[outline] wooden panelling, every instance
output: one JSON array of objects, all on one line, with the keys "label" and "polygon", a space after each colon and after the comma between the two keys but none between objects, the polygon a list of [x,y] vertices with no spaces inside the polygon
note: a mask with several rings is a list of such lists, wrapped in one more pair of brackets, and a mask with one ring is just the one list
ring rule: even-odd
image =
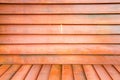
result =
[{"label": "wooden panelling", "polygon": [[120,15],[0,15],[0,24],[120,24]]},{"label": "wooden panelling", "polygon": [[118,4],[107,4],[109,5],[105,4],[107,5],[101,4],[102,5],[95,4],[93,5],[0,5],[0,12],[1,10],[0,14],[90,14],[105,13],[109,13],[107,14],[112,13],[120,13],[120,5]]},{"label": "wooden panelling", "polygon": [[99,55],[101,56],[93,55],[0,55],[0,64],[27,64],[25,63],[30,64],[119,64],[120,62],[120,56],[111,56]]},{"label": "wooden panelling", "polygon": [[0,25],[0,34],[120,34],[120,25]]},{"label": "wooden panelling", "polygon": [[120,3],[120,1],[118,0],[0,0],[0,3],[25,3],[23,4],[27,3],[31,3],[34,4],[32,3],[43,4],[41,3],[45,4],[52,3],[50,4],[57,3],[70,3],[68,4],[73,3],[78,3],[76,4],[81,3]]},{"label": "wooden panelling", "polygon": [[120,43],[120,36],[118,35],[0,35],[0,44],[32,44],[47,43]]},{"label": "wooden panelling", "polygon": [[90,44],[84,44],[86,45],[80,44],[46,44],[42,45],[0,45],[0,54],[110,54],[115,55],[120,54],[120,45],[108,45],[104,44],[106,45],[94,44],[96,45]]},{"label": "wooden panelling", "polygon": [[[29,65],[28,67],[22,65],[22,67],[18,66],[15,70],[11,71],[12,69],[10,71],[11,75],[7,76],[7,70],[4,76],[3,73],[7,68],[9,73],[9,67],[3,69],[1,74],[4,77],[0,77],[2,79],[11,79],[15,80],[19,78],[29,80],[27,79],[48,80],[62,80],[60,79],[67,80],[74,80],[80,79],[87,80],[99,80],[105,77],[104,79],[118,79],[119,77],[117,71],[119,72],[119,66],[107,66],[98,65],[100,66],[90,64],[118,64],[120,63],[120,4],[120,0],[0,0],[0,58],[0,64],[32,64],[37,64],[38,66]],[[38,64],[63,64],[62,67],[58,65],[40,65]],[[76,65],[72,66],[67,64],[89,64],[91,65],[81,65],[83,66]],[[111,71],[108,70],[113,70],[113,74]],[[18,69],[18,73],[15,73]],[[78,77],[80,73],[80,77]],[[24,71],[22,72],[19,71]]]}]

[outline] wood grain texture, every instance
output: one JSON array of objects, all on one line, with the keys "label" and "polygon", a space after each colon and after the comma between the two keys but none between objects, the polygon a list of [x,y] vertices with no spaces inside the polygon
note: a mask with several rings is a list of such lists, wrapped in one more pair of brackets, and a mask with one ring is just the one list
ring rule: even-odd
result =
[{"label": "wood grain texture", "polygon": [[120,25],[0,25],[0,34],[37,34],[35,35],[40,34],[120,34]]},{"label": "wood grain texture", "polygon": [[63,66],[59,65],[55,64],[57,65],[52,65],[49,76],[49,80],[61,80],[62,72],[62,68],[61,67]]},{"label": "wood grain texture", "polygon": [[21,0],[0,0],[0,3],[30,3],[34,4],[32,3],[43,4],[48,4],[52,3],[50,4],[59,3],[78,3],[76,4],[81,3],[120,3],[120,1],[118,0],[23,0],[25,1]]},{"label": "wood grain texture", "polygon": [[74,80],[72,68],[72,65],[62,65],[62,80]]},{"label": "wood grain texture", "polygon": [[[94,69],[92,65],[83,65],[84,70],[87,78],[87,80],[100,80],[99,77]],[[94,76],[94,77],[93,78],[93,76]]]},{"label": "wood grain texture", "polygon": [[100,55],[102,56],[90,55],[6,55],[8,56],[4,55],[0,55],[0,64],[119,64],[120,62],[120,56],[108,56]]},{"label": "wood grain texture", "polygon": [[31,65],[22,65],[14,76],[14,77],[11,78],[11,80],[15,80],[18,79],[23,80],[29,71],[31,67]]},{"label": "wood grain texture", "polygon": [[0,68],[0,76],[1,76],[9,69],[11,65],[10,65],[4,64],[6,65],[1,65]]},{"label": "wood grain texture", "polygon": [[31,80],[29,79],[33,80],[36,80],[40,71],[41,67],[41,65],[32,65],[32,66],[25,78],[25,80]]},{"label": "wood grain texture", "polygon": [[50,64],[48,65],[43,65],[39,74],[37,78],[37,80],[48,80],[49,78],[50,71],[51,69],[51,65]]},{"label": "wood grain texture", "polygon": [[106,71],[102,65],[94,65],[94,67],[101,80],[112,80],[112,79]]},{"label": "wood grain texture", "polygon": [[84,70],[83,71],[83,66],[81,65],[76,64],[78,65],[72,65],[73,69],[74,80],[87,80],[86,77]]},{"label": "wood grain texture", "polygon": [[0,35],[0,44],[32,44],[47,43],[120,43],[120,36],[118,35]]},{"label": "wood grain texture", "polygon": [[0,14],[91,14],[104,13],[102,14],[106,13],[110,14],[111,13],[120,13],[120,5],[118,4],[107,4],[109,5],[105,4],[107,5],[102,4],[100,5],[96,4],[92,5],[17,5],[19,4],[15,5],[7,5],[1,4],[0,7],[0,12],[1,10]]},{"label": "wood grain texture", "polygon": [[[19,76],[23,77],[22,76],[25,74],[26,70],[27,70],[29,69],[29,71],[27,72],[26,76],[24,76],[24,80],[28,79],[29,77],[29,80],[31,79],[32,80],[65,80],[65,79],[69,80],[67,79],[72,80],[74,77],[74,80],[91,80],[89,79],[95,80],[93,79],[98,80],[96,79],[105,80],[111,80],[112,77],[111,77],[112,75],[111,74],[115,75],[113,76],[117,76],[119,77],[120,75],[118,75],[114,74],[118,71],[115,67],[109,68],[111,67],[108,67],[110,72],[110,76],[106,69],[102,67],[104,66],[99,64],[97,65],[87,64],[81,65],[83,64],[76,64],[78,65],[72,64],[66,64],[68,65],[62,64],[63,65],[56,64],[52,64],[54,65],[48,64],[49,65],[44,64],[40,65],[41,64],[34,65],[36,64],[30,64],[30,66],[32,66],[30,69],[29,68],[28,65],[24,64],[26,65],[18,65],[23,67],[19,68],[14,74],[14,75],[11,76],[11,73],[10,71],[13,70],[13,72],[17,69],[14,67],[14,70],[12,67],[12,69],[10,68],[6,70],[8,71],[4,74],[2,75],[5,76],[6,76],[5,79],[4,78],[0,79],[0,80],[11,80],[11,78],[18,77],[18,79],[23,80],[23,79],[20,79]],[[2,65],[3,66],[1,67],[6,69],[6,66]],[[116,79],[114,77],[112,80],[118,80],[120,79]],[[109,66],[113,66],[111,65],[116,66],[113,64],[109,64]],[[6,77],[7,77],[10,76],[12,77],[10,78],[7,79]],[[15,64],[14,65],[10,65],[8,66],[16,66]],[[60,73],[62,72],[63,74]],[[2,77],[1,75],[0,78]],[[30,75],[31,73],[31,77]],[[26,69],[25,68],[26,66]],[[39,76],[36,76],[37,75]],[[85,78],[86,77],[88,78]]]},{"label": "wood grain texture", "polygon": [[116,55],[120,54],[120,45],[112,45],[102,44],[104,45],[98,44],[93,45],[95,44],[44,44],[42,45],[0,45],[0,54],[109,54]]},{"label": "wood grain texture", "polygon": [[1,76],[0,79],[1,80],[10,80],[15,73],[17,72],[20,67],[20,65],[15,65],[17,64],[13,65],[4,73],[5,74]]},{"label": "wood grain texture", "polygon": [[0,24],[120,24],[120,15],[0,15]]},{"label": "wood grain texture", "polygon": [[112,78],[114,80],[119,80],[120,78],[120,73],[117,71],[116,70],[112,65],[104,65],[105,68],[109,74]]}]

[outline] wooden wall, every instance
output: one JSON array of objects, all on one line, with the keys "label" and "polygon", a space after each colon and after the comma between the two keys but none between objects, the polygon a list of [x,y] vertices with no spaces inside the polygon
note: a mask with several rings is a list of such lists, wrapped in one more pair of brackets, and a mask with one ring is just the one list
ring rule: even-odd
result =
[{"label": "wooden wall", "polygon": [[119,64],[120,62],[120,0],[0,0],[0,64]]}]

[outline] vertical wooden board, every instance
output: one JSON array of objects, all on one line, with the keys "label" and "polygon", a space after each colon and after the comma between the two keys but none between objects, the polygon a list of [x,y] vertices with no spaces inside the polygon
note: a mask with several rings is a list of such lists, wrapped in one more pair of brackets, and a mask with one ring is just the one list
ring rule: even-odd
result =
[{"label": "vertical wooden board", "polygon": [[43,65],[39,74],[37,80],[48,80],[51,67],[51,65]]},{"label": "vertical wooden board", "polygon": [[62,65],[62,80],[74,80],[73,75],[72,69],[72,65],[69,65],[65,64],[67,65]]},{"label": "vertical wooden board", "polygon": [[120,65],[114,65],[114,66],[119,72],[120,74]]},{"label": "vertical wooden board", "polygon": [[41,65],[33,65],[26,77],[25,80],[36,80],[39,72],[41,68]]},{"label": "vertical wooden board", "polygon": [[0,79],[1,80],[10,80],[12,77],[17,71],[20,67],[20,65],[13,65],[4,73],[5,74],[1,76]]},{"label": "vertical wooden board", "polygon": [[104,65],[105,68],[109,74],[112,78],[114,80],[120,80],[120,73],[111,65]]},{"label": "vertical wooden board", "polygon": [[89,80],[100,80],[97,74],[92,66],[93,65],[83,65],[84,70],[87,78]]},{"label": "vertical wooden board", "polygon": [[11,65],[4,64],[6,65],[1,65],[0,68],[0,77],[9,69]]},{"label": "vertical wooden board", "polygon": [[83,69],[82,66],[83,65],[73,65],[73,71],[74,75],[73,73],[74,77],[74,80],[87,80]]},{"label": "vertical wooden board", "polygon": [[62,75],[61,71],[62,73],[61,69],[62,71],[61,66],[62,65],[52,65],[49,77],[49,80],[61,80],[61,73]]},{"label": "vertical wooden board", "polygon": [[113,80],[111,78],[102,65],[94,65],[94,67],[99,76],[101,80]]},{"label": "vertical wooden board", "polygon": [[31,67],[31,65],[22,65],[15,75],[13,76],[11,80],[15,80],[19,79],[20,80],[24,80]]}]

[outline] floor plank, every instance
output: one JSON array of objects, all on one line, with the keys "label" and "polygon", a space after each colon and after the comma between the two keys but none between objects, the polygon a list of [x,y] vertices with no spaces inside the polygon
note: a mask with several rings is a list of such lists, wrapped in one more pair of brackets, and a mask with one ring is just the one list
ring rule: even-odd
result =
[{"label": "floor plank", "polygon": [[108,73],[107,73],[102,65],[94,65],[94,67],[99,76],[101,80],[112,80]]},{"label": "floor plank", "polygon": [[4,65],[1,65],[0,68],[0,77],[9,69],[11,65],[6,65],[8,64]]},{"label": "floor plank", "polygon": [[73,70],[74,76],[74,80],[86,80],[86,77],[84,71],[82,67],[82,65],[73,65]]},{"label": "floor plank", "polygon": [[25,79],[26,80],[36,80],[39,72],[41,68],[41,65],[33,65]]},{"label": "floor plank", "polygon": [[61,72],[62,68],[61,70],[61,65],[52,65],[49,77],[49,80],[61,80],[61,78],[62,72],[61,74],[62,70]]},{"label": "floor plank", "polygon": [[62,80],[75,80],[73,78],[72,65],[62,65]]},{"label": "floor plank", "polygon": [[23,65],[19,65],[13,64],[15,65],[10,65],[4,64],[3,66],[3,63],[0,67],[0,71],[3,72],[1,76],[0,75],[0,80],[19,80],[17,79],[22,80],[119,80],[120,78],[119,67],[119,63],[118,65],[110,64],[103,65],[101,64],[82,64],[84,65],[78,64],[61,64],[63,65],[55,64],[33,64],[27,65],[29,64]]},{"label": "floor plank", "polygon": [[10,80],[12,77],[17,71],[20,67],[20,65],[13,65],[4,73],[5,74],[1,76],[0,79],[1,80]]},{"label": "floor plank", "polygon": [[112,78],[114,80],[120,80],[120,73],[111,65],[104,65],[105,68]]},{"label": "floor plank", "polygon": [[92,65],[83,65],[84,70],[87,78],[87,80],[100,80]]},{"label": "floor plank", "polygon": [[120,74],[120,65],[114,65],[114,66],[119,72]]},{"label": "floor plank", "polygon": [[17,80],[17,79],[21,80],[25,79],[25,77],[30,69],[31,67],[31,65],[22,65],[21,67],[14,76],[14,78],[13,76],[11,80]]},{"label": "floor plank", "polygon": [[51,65],[43,65],[39,74],[37,80],[48,80],[51,67]]}]

